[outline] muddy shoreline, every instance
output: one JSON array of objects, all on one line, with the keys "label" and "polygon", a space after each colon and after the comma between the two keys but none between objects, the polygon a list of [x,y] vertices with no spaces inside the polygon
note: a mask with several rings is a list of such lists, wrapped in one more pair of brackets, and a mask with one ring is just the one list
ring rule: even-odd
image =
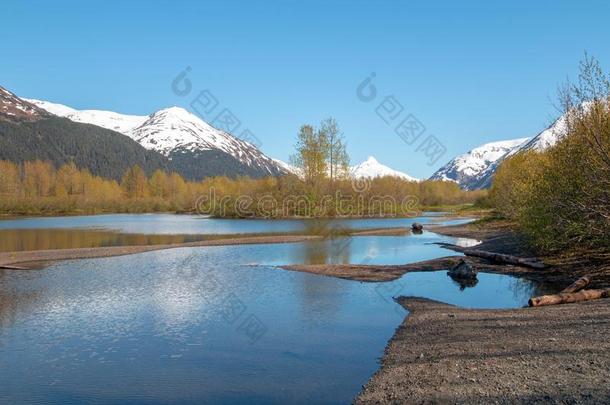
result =
[{"label": "muddy shoreline", "polygon": [[[501,404],[524,403],[610,403],[610,342],[607,337],[610,326],[610,298],[576,304],[506,310],[479,310],[465,309],[419,297],[399,297],[396,301],[410,311],[386,347],[380,368],[365,385],[355,400],[357,404],[380,403],[461,403],[476,404],[497,403]],[[482,260],[468,257],[464,259],[482,272],[505,274],[556,284],[563,288],[583,274],[593,275],[593,288],[610,286],[608,262],[577,266],[557,258],[544,258],[552,264],[548,269],[536,270],[513,266],[492,265]],[[449,236],[475,238],[484,241],[477,249],[525,256],[529,253],[517,235],[506,227],[468,225],[428,228],[435,232]],[[425,262],[420,271],[424,271],[427,266],[442,266],[442,261],[453,260],[457,257],[446,257],[435,263]]]},{"label": "muddy shoreline", "polygon": [[[610,263],[581,263],[575,264],[568,260],[552,257],[541,258],[550,265],[545,269],[533,269],[519,266],[491,263],[483,259],[472,257],[466,257],[459,253],[452,254],[452,249],[447,249],[448,256],[435,259],[407,264],[393,265],[363,265],[341,264],[301,265],[288,265],[280,266],[283,270],[297,271],[358,281],[381,282],[394,280],[409,272],[448,270],[460,260],[464,260],[479,272],[508,275],[526,279],[562,289],[583,275],[591,275],[592,281],[589,288],[610,288]],[[472,224],[445,226],[429,225],[425,228],[432,232],[448,236],[473,239],[481,241],[476,249],[525,257],[533,256],[533,254],[515,232],[507,224],[480,225]]]},{"label": "muddy shoreline", "polygon": [[121,256],[153,251],[170,249],[195,247],[258,244],[281,243],[294,243],[322,239],[322,236],[314,235],[286,235],[282,236],[259,236],[216,239],[176,244],[154,245],[121,246],[86,248],[7,252],[0,252],[0,266],[8,266],[25,267],[29,269],[35,269],[43,267],[52,262],[69,260]]}]

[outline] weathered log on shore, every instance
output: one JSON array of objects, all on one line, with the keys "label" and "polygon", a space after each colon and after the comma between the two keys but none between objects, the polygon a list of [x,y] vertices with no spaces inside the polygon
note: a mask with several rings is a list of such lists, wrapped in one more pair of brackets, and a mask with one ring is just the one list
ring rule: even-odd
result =
[{"label": "weathered log on shore", "polygon": [[577,280],[572,284],[560,292],[561,293],[574,293],[586,287],[590,282],[590,277],[588,276],[583,276]]},{"label": "weathered log on shore", "polygon": [[535,258],[524,258],[510,255],[491,252],[468,248],[464,248],[454,245],[443,243],[438,244],[442,246],[456,251],[461,252],[467,256],[478,257],[494,262],[506,264],[509,264],[537,269],[543,269],[547,267],[545,263]]},{"label": "weathered log on shore", "polygon": [[0,269],[15,270],[29,270],[28,268],[24,267],[8,265],[0,265]]},{"label": "weathered log on shore", "polygon": [[468,249],[464,251],[465,255],[469,256],[480,257],[491,261],[516,265],[534,268],[538,269],[542,269],[546,268],[546,264],[537,259],[525,258],[504,254],[482,251],[480,250]]},{"label": "weathered log on shore", "polygon": [[583,290],[573,293],[561,293],[554,295],[548,295],[537,297],[531,297],[527,304],[531,307],[535,307],[579,302],[602,298],[608,298],[610,295],[610,289],[598,289],[596,290]]}]

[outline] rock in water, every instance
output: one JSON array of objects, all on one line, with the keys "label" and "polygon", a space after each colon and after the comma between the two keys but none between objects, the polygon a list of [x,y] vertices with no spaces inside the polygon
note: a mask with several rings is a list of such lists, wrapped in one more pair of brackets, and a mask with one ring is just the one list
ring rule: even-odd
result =
[{"label": "rock in water", "polygon": [[463,279],[469,280],[476,279],[477,275],[477,271],[472,268],[467,262],[461,259],[459,263],[446,273],[453,279],[460,279],[465,280]]},{"label": "rock in water", "polygon": [[423,230],[423,225],[419,223],[416,222],[412,224],[412,230],[416,233],[421,233]]}]

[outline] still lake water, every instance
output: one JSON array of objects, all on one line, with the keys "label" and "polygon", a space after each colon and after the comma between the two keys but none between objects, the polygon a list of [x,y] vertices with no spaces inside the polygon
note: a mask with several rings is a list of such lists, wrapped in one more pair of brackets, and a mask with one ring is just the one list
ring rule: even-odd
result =
[{"label": "still lake water", "polygon": [[[398,295],[422,296],[466,307],[483,308],[510,308],[524,305],[537,286],[511,277],[480,273],[477,287],[461,290],[444,272],[412,273],[390,283],[364,283],[280,270],[274,265],[300,263],[404,263],[450,255],[448,251],[430,243],[441,241],[453,242],[457,240],[427,232],[421,235],[399,236],[368,236],[301,243],[175,249],[120,257],[60,262],[39,271],[0,271],[0,403],[307,403],[349,403],[376,369],[384,347],[407,312],[391,299]],[[0,221],[0,228],[71,228],[94,228],[148,234],[166,234],[292,232],[308,226],[292,221],[215,220],[178,216],[112,216],[32,219]],[[411,225],[412,220],[389,219],[385,220],[349,220],[347,226],[370,228]],[[429,223],[437,218],[417,218],[418,222]]]}]

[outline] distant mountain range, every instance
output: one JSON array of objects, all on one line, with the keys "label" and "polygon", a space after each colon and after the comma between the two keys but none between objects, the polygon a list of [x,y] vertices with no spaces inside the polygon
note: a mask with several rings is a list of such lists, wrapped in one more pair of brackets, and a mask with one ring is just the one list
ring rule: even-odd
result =
[{"label": "distant mountain range", "polygon": [[188,179],[198,180],[204,177],[226,175],[233,177],[239,176],[262,177],[285,174],[285,170],[272,159],[263,154],[257,147],[230,134],[215,128],[183,108],[173,107],[158,111],[148,116],[127,115],[109,111],[89,110],[76,110],[64,105],[31,99],[28,102],[54,115],[65,117],[75,122],[87,123],[122,133],[149,150],[158,152],[170,161],[175,169]]},{"label": "distant mountain range", "polygon": [[[138,164],[150,173],[156,169],[177,171],[187,179],[196,180],[211,176],[248,176],[258,178],[299,172],[286,163],[266,156],[257,147],[212,126],[186,110],[178,107],[163,109],[148,115],[130,115],[98,110],[77,110],[64,105],[35,99],[22,99],[0,86],[0,159],[19,161],[38,159],[50,160],[58,165],[72,161],[80,167],[88,167],[93,174],[119,179],[127,167]],[[502,161],[516,153],[527,150],[543,150],[555,144],[566,132],[566,117],[560,117],[549,127],[534,137],[487,143],[451,160],[432,175],[431,180],[454,181],[467,191],[490,187],[495,172]],[[418,179],[384,165],[371,156],[363,162],[349,169],[354,178],[392,176],[414,181]]]},{"label": "distant mountain range", "polygon": [[456,157],[442,167],[429,178],[433,180],[453,181],[459,184],[462,188],[470,190],[476,189],[489,168],[496,162],[501,159],[508,153],[516,148],[529,141],[529,138],[522,138],[513,140],[494,142],[485,144],[473,149],[466,153]]},{"label": "distant mountain range", "polygon": [[[375,178],[387,176],[398,177],[410,181],[418,181],[420,180],[405,173],[393,169],[378,162],[373,156],[369,156],[366,160],[359,164],[350,167],[350,175],[354,178]],[[288,172],[292,173],[299,176],[299,169],[287,163],[277,159],[274,160]]]},{"label": "distant mountain range", "polygon": [[147,150],[131,139],[119,133],[93,125],[78,123],[54,115],[18,97],[0,86],[0,160],[8,160],[18,162],[38,159],[52,161],[56,166],[73,161],[78,167],[87,168],[94,174],[108,178],[120,179],[127,168],[138,163],[148,174],[157,169],[170,170],[171,164],[167,158],[156,152]]},{"label": "distant mountain range", "polygon": [[358,165],[352,166],[350,172],[354,178],[375,178],[387,176],[398,177],[410,181],[418,181],[420,180],[407,174],[393,169],[378,162],[373,156],[369,156],[366,160]]},{"label": "distant mountain range", "polygon": [[553,145],[567,133],[566,116],[561,116],[550,126],[532,138],[523,138],[512,140],[488,143],[475,148],[468,152],[453,159],[441,168],[430,177],[431,180],[439,180],[456,181],[463,189],[471,190],[489,188],[493,181],[493,177],[500,164],[506,159],[520,152],[529,150],[544,151]]}]

